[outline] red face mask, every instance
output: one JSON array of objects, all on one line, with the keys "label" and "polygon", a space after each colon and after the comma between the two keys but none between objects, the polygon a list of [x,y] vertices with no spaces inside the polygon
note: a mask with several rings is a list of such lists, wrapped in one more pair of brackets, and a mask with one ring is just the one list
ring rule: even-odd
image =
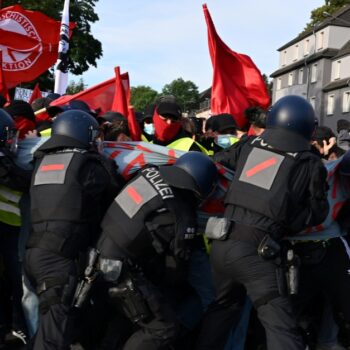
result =
[{"label": "red face mask", "polygon": [[167,124],[169,123],[165,120],[161,119],[157,112],[155,111],[153,116],[153,120],[155,129],[155,137],[160,141],[164,142],[171,141],[181,129],[181,122],[178,121]]},{"label": "red face mask", "polygon": [[23,139],[28,131],[31,131],[35,129],[35,124],[34,122],[23,117],[19,116],[20,117],[15,117],[14,120],[16,129],[19,130],[19,139]]}]

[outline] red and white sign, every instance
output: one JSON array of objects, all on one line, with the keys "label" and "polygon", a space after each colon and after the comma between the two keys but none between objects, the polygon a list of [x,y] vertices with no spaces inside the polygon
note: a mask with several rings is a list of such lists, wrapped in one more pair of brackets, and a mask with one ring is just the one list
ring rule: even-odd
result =
[{"label": "red and white sign", "polygon": [[31,81],[47,70],[56,62],[58,54],[58,46],[60,38],[60,22],[52,19],[40,12],[25,10],[19,5],[15,5],[0,10],[0,49],[3,55],[3,66],[7,88],[12,88],[22,82]]}]

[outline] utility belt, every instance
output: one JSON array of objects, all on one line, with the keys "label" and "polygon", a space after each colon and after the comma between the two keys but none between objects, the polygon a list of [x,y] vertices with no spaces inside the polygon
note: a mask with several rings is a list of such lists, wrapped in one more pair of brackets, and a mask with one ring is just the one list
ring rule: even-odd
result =
[{"label": "utility belt", "polygon": [[27,242],[27,248],[39,248],[47,250],[55,253],[61,256],[68,258],[76,258],[84,246],[81,235],[73,235],[69,237],[63,237],[56,234],[52,232],[32,232]]},{"label": "utility belt", "polygon": [[76,284],[76,277],[72,276],[56,276],[58,277],[49,278],[45,280],[37,286],[36,291],[39,298],[39,310],[40,314],[45,314],[49,309],[52,305],[59,304],[64,304],[70,307],[72,298],[73,297]]},{"label": "utility belt", "polygon": [[322,263],[326,255],[328,249],[331,244],[331,240],[309,241],[295,241],[291,242],[293,249],[300,258],[301,265],[306,266],[311,266],[316,265]]},{"label": "utility belt", "polygon": [[299,286],[299,268],[301,263],[301,259],[292,246],[288,245],[288,241],[286,245],[275,240],[267,233],[259,244],[258,251],[259,256],[264,260],[271,260],[275,262],[276,266],[276,276],[279,292],[282,296],[298,294]]}]

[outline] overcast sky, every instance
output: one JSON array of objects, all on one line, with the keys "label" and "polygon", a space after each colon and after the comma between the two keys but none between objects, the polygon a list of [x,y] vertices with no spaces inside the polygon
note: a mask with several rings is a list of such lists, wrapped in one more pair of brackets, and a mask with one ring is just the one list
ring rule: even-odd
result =
[{"label": "overcast sky", "polygon": [[[89,69],[83,76],[84,82],[90,86],[114,76],[113,67],[119,65],[122,72],[128,71],[132,86],[147,85],[159,91],[166,84],[177,78],[181,77],[186,80],[192,80],[201,91],[211,86],[212,69],[208,51],[206,26],[201,5],[204,1],[196,0],[99,0],[95,9],[100,19],[92,28],[92,34],[103,43],[103,56],[98,62],[98,67]],[[207,0],[207,4],[218,33],[222,39],[232,50],[249,55],[263,74],[270,74],[278,68],[278,48],[299,34],[309,20],[311,10],[323,4],[325,0]]]}]

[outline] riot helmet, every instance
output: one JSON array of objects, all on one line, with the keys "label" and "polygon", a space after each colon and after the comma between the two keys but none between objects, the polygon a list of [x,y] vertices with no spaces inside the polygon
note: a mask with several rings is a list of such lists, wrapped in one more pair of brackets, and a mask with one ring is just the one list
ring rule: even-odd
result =
[{"label": "riot helmet", "polygon": [[315,129],[315,119],[316,119],[314,110],[312,106],[305,98],[295,95],[290,95],[281,98],[274,104],[268,113],[266,123],[266,129],[284,129],[297,134],[310,141]]},{"label": "riot helmet", "polygon": [[17,145],[15,123],[11,116],[4,110],[0,108],[0,145],[1,147],[8,146],[10,147],[12,151],[14,151]]},{"label": "riot helmet", "polygon": [[162,176],[169,185],[176,188],[189,190],[193,192],[199,197],[204,198],[210,193],[213,188],[218,175],[217,169],[213,161],[207,156],[199,152],[188,152],[183,155],[171,166],[164,166],[160,167],[160,172]]},{"label": "riot helmet", "polygon": [[98,135],[99,131],[99,127],[98,123],[95,118],[88,113],[81,110],[69,110],[59,115],[54,121],[52,125],[52,136],[58,135],[63,136],[69,137],[78,141],[87,147],[91,145],[96,139]]}]

